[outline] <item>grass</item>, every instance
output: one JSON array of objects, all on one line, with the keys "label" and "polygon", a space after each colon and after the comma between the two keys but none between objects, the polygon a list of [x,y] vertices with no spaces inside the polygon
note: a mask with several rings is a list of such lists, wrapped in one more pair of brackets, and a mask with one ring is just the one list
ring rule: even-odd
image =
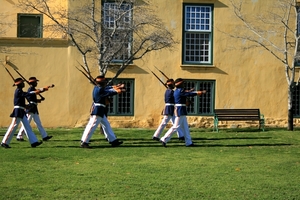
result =
[{"label": "grass", "polygon": [[[11,149],[0,149],[0,189],[1,193],[0,199],[132,199],[228,199],[232,200],[251,199],[285,199],[299,199],[300,193],[300,132],[296,130],[292,132],[281,129],[270,129],[264,132],[251,129],[224,129],[217,133],[209,129],[191,129],[191,136],[197,147],[187,148],[174,136],[165,149],[160,143],[151,139],[154,130],[148,129],[114,129],[117,136],[125,142],[122,146],[113,148],[105,141],[103,135],[95,133],[92,138],[91,143],[92,149],[83,149],[79,147],[79,142],[83,129],[58,129],[47,129],[49,135],[54,136],[51,140],[36,148],[31,148],[28,142],[19,142],[13,139],[10,145]],[[0,129],[1,140],[5,133],[6,129]],[[33,130],[38,134],[37,130]]]}]

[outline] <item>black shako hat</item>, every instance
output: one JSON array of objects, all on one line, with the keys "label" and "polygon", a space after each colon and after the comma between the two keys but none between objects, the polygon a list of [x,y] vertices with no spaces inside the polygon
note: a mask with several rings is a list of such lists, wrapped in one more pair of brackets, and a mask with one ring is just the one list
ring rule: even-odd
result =
[{"label": "black shako hat", "polygon": [[15,86],[16,86],[24,82],[25,81],[21,78],[18,78],[13,81],[16,82],[12,85]]},{"label": "black shako hat", "polygon": [[175,80],[175,86],[177,86],[181,85],[184,81],[182,78],[179,78]]},{"label": "black shako hat", "polygon": [[40,81],[35,77],[30,77],[28,82],[30,83]]}]

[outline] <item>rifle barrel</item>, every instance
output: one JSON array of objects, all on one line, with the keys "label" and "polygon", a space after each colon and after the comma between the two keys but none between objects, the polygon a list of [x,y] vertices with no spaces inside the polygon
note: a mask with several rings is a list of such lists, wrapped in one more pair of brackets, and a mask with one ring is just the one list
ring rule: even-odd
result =
[{"label": "rifle barrel", "polygon": [[166,79],[169,79],[168,76],[167,76],[159,69],[155,66],[154,67],[164,76],[165,76]]},{"label": "rifle barrel", "polygon": [[162,83],[164,82],[151,70],[146,66],[157,79],[167,88],[168,87],[164,84],[166,83]]},{"label": "rifle barrel", "polygon": [[[28,84],[30,85],[29,81],[17,70],[13,68],[16,73],[18,73],[18,75],[20,75],[23,80]],[[45,99],[41,94],[37,94],[43,99]]]},{"label": "rifle barrel", "polygon": [[85,77],[89,80],[92,84],[97,85],[94,80],[93,78],[88,75],[83,71],[77,67],[75,66]]},{"label": "rifle barrel", "polygon": [[5,67],[6,70],[14,82],[15,79],[14,78],[8,69]]}]

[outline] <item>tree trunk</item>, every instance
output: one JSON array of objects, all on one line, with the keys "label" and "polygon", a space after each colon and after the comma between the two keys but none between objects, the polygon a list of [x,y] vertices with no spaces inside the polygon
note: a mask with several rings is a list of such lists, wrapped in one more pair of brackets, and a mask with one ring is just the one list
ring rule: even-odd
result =
[{"label": "tree trunk", "polygon": [[293,131],[293,110],[291,109],[292,110],[288,110],[288,126],[287,130],[292,131]]}]

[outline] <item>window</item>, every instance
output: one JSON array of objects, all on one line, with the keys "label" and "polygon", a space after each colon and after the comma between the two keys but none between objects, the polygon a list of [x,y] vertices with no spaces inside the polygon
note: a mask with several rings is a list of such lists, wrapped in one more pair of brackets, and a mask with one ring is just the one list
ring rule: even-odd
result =
[{"label": "window", "polygon": [[42,38],[42,15],[40,14],[18,14],[18,22],[17,33],[17,37],[34,38]]},{"label": "window", "polygon": [[183,64],[212,64],[212,33],[213,9],[213,5],[202,5],[188,4],[184,4],[183,9],[184,7],[183,28]]},{"label": "window", "polygon": [[133,34],[131,29],[132,17],[132,4],[126,3],[119,4],[115,2],[108,2],[103,2],[103,14],[102,18],[103,22],[103,26],[102,32],[103,38],[102,45],[103,43],[102,49],[105,49],[108,56],[106,57],[115,62],[122,62],[130,57],[131,53],[132,38]]},{"label": "window", "polygon": [[108,115],[115,116],[131,116],[135,113],[133,113],[134,101],[134,80],[130,79],[117,79],[113,85],[117,84],[118,83],[124,83],[127,91],[123,93],[116,95],[112,96],[111,101],[108,108]]},{"label": "window", "polygon": [[292,99],[293,111],[293,115],[294,117],[298,117],[299,119],[300,115],[300,85],[296,85],[296,83],[294,83],[293,97]]},{"label": "window", "polygon": [[184,87],[187,89],[191,89],[193,88],[198,91],[201,90],[206,90],[206,93],[200,96],[190,97],[189,98],[191,101],[191,105],[187,107],[187,111],[189,115],[213,115],[214,109],[214,105],[215,85],[215,81],[209,80],[185,80]]}]

